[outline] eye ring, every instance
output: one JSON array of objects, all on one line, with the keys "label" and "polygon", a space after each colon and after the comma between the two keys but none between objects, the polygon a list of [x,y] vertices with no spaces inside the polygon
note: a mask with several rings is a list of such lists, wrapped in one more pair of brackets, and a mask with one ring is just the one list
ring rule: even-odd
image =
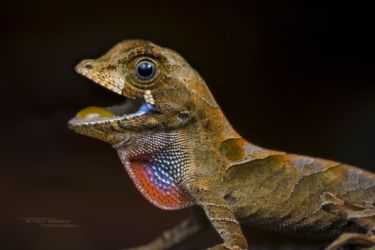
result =
[{"label": "eye ring", "polygon": [[155,77],[156,73],[157,70],[156,65],[152,60],[147,59],[143,59],[138,62],[137,63],[135,69],[135,74],[139,80],[144,81],[148,81],[152,80]]}]

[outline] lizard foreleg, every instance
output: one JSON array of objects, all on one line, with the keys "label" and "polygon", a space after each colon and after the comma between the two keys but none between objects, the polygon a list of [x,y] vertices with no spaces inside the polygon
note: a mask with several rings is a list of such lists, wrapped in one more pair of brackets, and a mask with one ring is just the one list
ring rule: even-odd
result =
[{"label": "lizard foreleg", "polygon": [[222,244],[209,248],[211,250],[231,250],[248,249],[247,241],[243,233],[239,223],[230,205],[222,198],[206,191],[200,190],[200,196],[197,200],[197,203],[202,207],[211,223],[220,236],[224,241]]}]

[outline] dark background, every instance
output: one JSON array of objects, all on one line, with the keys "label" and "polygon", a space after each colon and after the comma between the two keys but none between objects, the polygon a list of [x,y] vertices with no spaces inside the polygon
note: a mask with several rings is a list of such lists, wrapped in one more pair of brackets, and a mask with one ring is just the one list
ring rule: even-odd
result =
[{"label": "dark background", "polygon": [[[227,116],[242,135],[253,143],[270,148],[332,159],[375,170],[374,147],[375,133],[374,38],[374,8],[364,1],[346,3],[342,1],[273,1],[129,1],[75,1],[6,1],[1,3],[0,14],[1,40],[0,95],[2,103],[1,129],[0,222],[0,249],[34,249],[39,250],[74,249],[117,249],[147,242],[188,215],[187,211],[162,211],[148,203],[136,190],[110,146],[90,138],[77,135],[67,129],[66,122],[81,108],[90,105],[109,105],[121,99],[90,82],[74,72],[73,67],[79,60],[100,55],[120,40],[128,38],[144,38],[177,50],[202,74]],[[34,223],[27,223],[24,218],[41,218],[50,217],[67,220],[80,228],[46,228]],[[212,228],[185,245],[192,247],[206,247],[220,241]],[[249,242],[267,239],[264,233],[256,237],[256,229]]]}]

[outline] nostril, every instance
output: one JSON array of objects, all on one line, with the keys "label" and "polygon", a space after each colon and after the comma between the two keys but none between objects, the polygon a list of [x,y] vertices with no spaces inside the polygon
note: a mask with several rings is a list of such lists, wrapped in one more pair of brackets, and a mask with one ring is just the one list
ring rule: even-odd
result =
[{"label": "nostril", "polygon": [[93,69],[95,64],[94,63],[92,60],[88,59],[86,60],[84,60],[77,64],[75,68],[75,71],[81,74],[83,74],[88,71]]}]

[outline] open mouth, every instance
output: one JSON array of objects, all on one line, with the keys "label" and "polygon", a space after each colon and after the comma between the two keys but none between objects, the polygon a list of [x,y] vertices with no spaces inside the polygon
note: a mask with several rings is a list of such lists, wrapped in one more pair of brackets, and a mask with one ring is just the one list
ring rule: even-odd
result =
[{"label": "open mouth", "polygon": [[143,100],[137,99],[130,99],[130,98],[120,104],[107,107],[101,107],[91,106],[83,109],[78,112],[74,118],[69,121],[69,125],[80,125],[95,124],[104,123],[109,121],[122,120],[132,118],[138,116],[146,115],[150,113],[154,110],[152,104],[148,103]]},{"label": "open mouth", "polygon": [[83,109],[77,113],[75,117],[70,120],[68,124],[74,127],[77,126],[84,125],[101,124],[113,121],[121,121],[132,118],[149,114],[157,110],[152,102],[149,102],[146,97],[130,98],[121,93],[124,86],[124,82],[119,80],[119,78],[116,74],[116,72],[106,73],[101,72],[100,74],[91,68],[95,61],[88,59],[79,63],[75,68],[77,72],[98,84],[111,92],[119,95],[126,100],[120,103],[120,104],[107,107],[99,107],[91,106]]}]

